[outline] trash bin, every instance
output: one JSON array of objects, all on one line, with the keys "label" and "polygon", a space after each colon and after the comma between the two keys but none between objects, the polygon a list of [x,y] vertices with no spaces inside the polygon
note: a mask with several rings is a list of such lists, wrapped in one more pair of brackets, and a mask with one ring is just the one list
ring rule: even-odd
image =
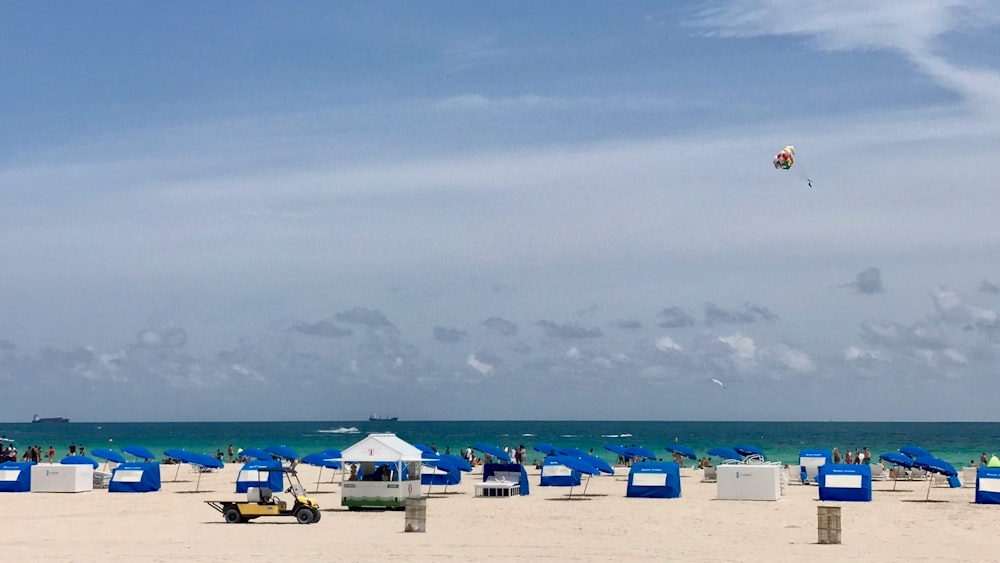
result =
[{"label": "trash bin", "polygon": [[818,509],[818,544],[841,544],[841,520],[840,507],[828,506],[820,506]]},{"label": "trash bin", "polygon": [[426,497],[421,496],[419,497],[407,497],[405,501],[405,519],[404,532],[426,532]]}]

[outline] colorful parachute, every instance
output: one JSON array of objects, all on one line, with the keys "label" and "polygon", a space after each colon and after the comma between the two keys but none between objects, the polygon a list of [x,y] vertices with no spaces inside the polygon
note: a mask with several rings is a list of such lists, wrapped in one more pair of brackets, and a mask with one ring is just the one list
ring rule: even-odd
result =
[{"label": "colorful parachute", "polygon": [[773,162],[775,169],[782,169],[787,170],[793,167],[795,150],[792,145],[788,145],[775,155]]}]

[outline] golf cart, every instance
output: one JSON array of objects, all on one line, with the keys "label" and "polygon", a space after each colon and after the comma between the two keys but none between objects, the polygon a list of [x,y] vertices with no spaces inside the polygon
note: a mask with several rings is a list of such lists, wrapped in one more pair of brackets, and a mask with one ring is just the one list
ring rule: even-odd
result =
[{"label": "golf cart", "polygon": [[[245,523],[262,516],[292,516],[301,524],[311,524],[320,520],[321,513],[317,502],[307,496],[295,470],[290,468],[283,467],[279,468],[260,468],[256,470],[260,473],[280,472],[289,477],[290,486],[284,491],[294,495],[294,502],[290,507],[287,502],[272,495],[272,491],[265,486],[251,487],[247,490],[247,501],[226,501],[204,501],[210,506],[222,514],[227,523]],[[266,486],[266,480],[260,484]]]}]

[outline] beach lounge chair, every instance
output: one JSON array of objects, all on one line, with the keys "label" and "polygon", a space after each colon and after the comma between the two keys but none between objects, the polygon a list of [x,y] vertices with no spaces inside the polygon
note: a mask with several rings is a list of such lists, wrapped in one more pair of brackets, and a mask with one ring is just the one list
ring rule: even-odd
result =
[{"label": "beach lounge chair", "polygon": [[911,468],[909,475],[909,480],[923,480],[927,478],[927,474],[925,470],[918,468]]},{"label": "beach lounge chair", "polygon": [[717,482],[717,471],[716,467],[704,467],[703,470],[703,477],[702,482]]},{"label": "beach lounge chair", "polygon": [[978,467],[963,467],[962,470],[962,482],[963,486],[975,487],[977,478]]},{"label": "beach lounge chair", "polygon": [[877,463],[875,463],[870,465],[871,469],[871,478],[874,482],[874,480],[886,480],[886,473],[882,465]]}]

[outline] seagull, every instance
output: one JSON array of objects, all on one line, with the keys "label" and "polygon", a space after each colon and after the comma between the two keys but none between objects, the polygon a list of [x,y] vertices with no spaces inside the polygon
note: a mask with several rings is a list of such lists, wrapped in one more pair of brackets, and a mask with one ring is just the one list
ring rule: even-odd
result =
[{"label": "seagull", "polygon": [[725,386],[723,382],[718,379],[714,378],[712,378],[711,381],[717,384],[724,389],[725,389]]}]

